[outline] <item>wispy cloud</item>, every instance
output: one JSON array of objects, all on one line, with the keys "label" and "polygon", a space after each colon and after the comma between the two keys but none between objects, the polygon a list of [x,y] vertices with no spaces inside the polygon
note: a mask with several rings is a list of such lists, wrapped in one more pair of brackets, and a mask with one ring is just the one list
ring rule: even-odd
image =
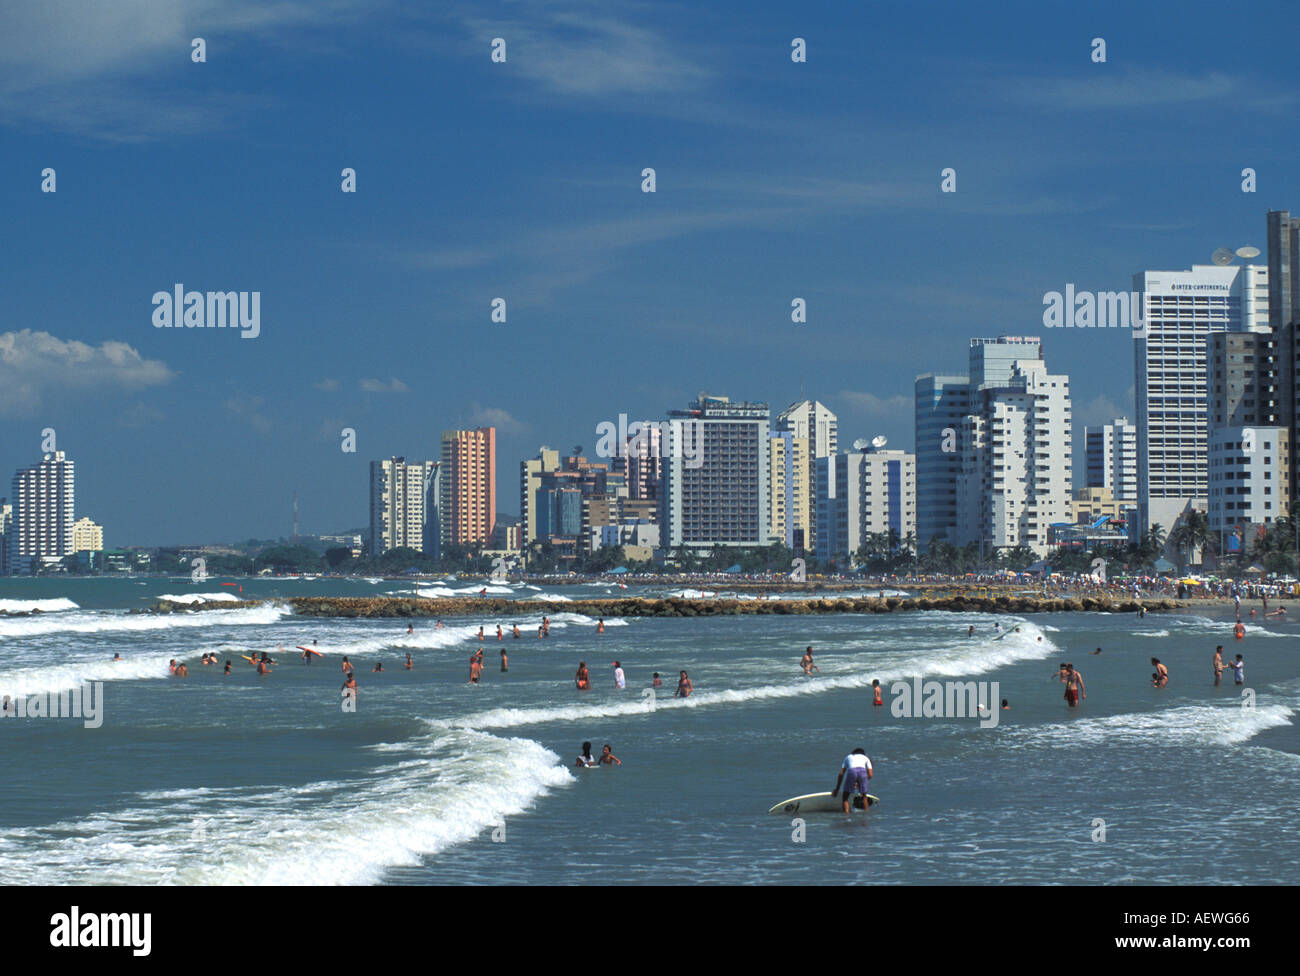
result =
[{"label": "wispy cloud", "polygon": [[482,406],[477,402],[473,402],[469,417],[470,423],[476,426],[491,426],[496,427],[499,433],[510,435],[519,434],[529,429],[528,425],[512,416],[506,409]]},{"label": "wispy cloud", "polygon": [[319,391],[326,392],[338,392],[341,388],[341,384],[338,379],[330,378],[324,378],[312,384],[313,388]]},{"label": "wispy cloud", "polygon": [[1146,68],[1091,70],[1086,77],[1000,79],[996,84],[998,94],[1019,104],[1057,113],[1064,111],[1143,111],[1165,107],[1221,104],[1244,108],[1276,110],[1296,104],[1296,92],[1278,92],[1245,78],[1218,72],[1209,72],[1199,75]]},{"label": "wispy cloud", "polygon": [[223,406],[226,412],[233,415],[254,431],[264,435],[270,433],[274,426],[268,414],[265,397],[258,395],[251,395],[237,394],[224,400]]},{"label": "wispy cloud", "polygon": [[219,56],[220,44],[248,39],[301,44],[303,28],[334,26],[374,10],[376,0],[114,0],[110,3],[86,3],[81,0],[43,0],[39,3],[6,2],[3,6],[4,31],[0,31],[0,122],[43,124],[111,141],[127,142],[206,132],[231,124],[252,108],[272,104],[266,96],[226,92],[188,91],[175,83],[176,71],[206,67],[190,62],[192,38],[201,37],[215,48],[208,57]]},{"label": "wispy cloud", "polygon": [[410,388],[399,379],[392,377],[387,381],[371,378],[362,378],[359,383],[359,387],[363,392],[374,393],[405,393],[410,392]]},{"label": "wispy cloud", "polygon": [[97,346],[74,340],[64,341],[46,332],[25,329],[20,331],[0,333],[0,412],[27,415],[43,405],[48,396],[102,390],[133,390],[139,387],[167,384],[174,376],[173,372],[163,361],[146,359],[127,343],[109,340]]}]

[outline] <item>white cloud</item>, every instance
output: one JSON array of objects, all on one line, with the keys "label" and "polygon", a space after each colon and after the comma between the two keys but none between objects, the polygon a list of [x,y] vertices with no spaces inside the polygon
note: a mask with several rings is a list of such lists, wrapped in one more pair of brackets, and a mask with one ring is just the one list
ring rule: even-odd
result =
[{"label": "white cloud", "polygon": [[496,427],[499,433],[508,434],[518,434],[528,429],[528,425],[516,419],[507,411],[501,408],[483,407],[477,402],[473,402],[470,416],[470,423],[480,427],[491,426]]},{"label": "white cloud", "polygon": [[44,331],[25,330],[0,333],[0,412],[28,414],[43,404],[47,396],[99,390],[135,390],[142,386],[164,385],[176,375],[164,362],[147,359],[126,343],[110,340],[95,347],[76,340],[64,341]]},{"label": "white cloud", "polygon": [[326,392],[336,392],[341,389],[341,384],[339,380],[331,378],[324,378],[312,384],[313,388],[319,391]]},{"label": "white cloud", "polygon": [[869,392],[842,391],[836,396],[839,402],[848,404],[850,410],[856,414],[870,418],[895,419],[901,414],[910,418],[914,409],[914,401],[912,397],[902,395],[883,398]]},{"label": "white cloud", "polygon": [[404,393],[409,392],[409,386],[394,377],[387,381],[371,378],[364,378],[360,380],[359,386],[363,392],[376,393]]}]

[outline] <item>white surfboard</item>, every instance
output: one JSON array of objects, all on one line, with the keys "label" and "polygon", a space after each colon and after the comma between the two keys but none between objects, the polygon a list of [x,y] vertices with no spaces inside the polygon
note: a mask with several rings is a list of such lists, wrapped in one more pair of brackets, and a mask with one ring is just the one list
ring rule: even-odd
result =
[{"label": "white surfboard", "polygon": [[[842,796],[836,796],[829,792],[822,792],[795,797],[777,804],[769,810],[769,814],[825,813],[842,812]],[[863,809],[864,797],[860,794],[854,794],[851,808],[857,810]],[[865,799],[869,806],[875,806],[881,801],[878,797],[868,794]]]}]

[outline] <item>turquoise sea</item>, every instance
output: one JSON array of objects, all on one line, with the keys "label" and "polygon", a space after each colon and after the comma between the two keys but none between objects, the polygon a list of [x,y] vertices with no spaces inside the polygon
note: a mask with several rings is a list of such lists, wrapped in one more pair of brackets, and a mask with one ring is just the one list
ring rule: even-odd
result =
[{"label": "turquoise sea", "polygon": [[[494,615],[415,623],[295,618],[284,604],[176,615],[131,615],[160,597],[268,599],[300,595],[411,595],[417,584],[383,581],[182,579],[0,579],[0,609],[47,613],[0,618],[0,694],[29,700],[102,681],[102,720],[24,717],[0,720],[7,775],[0,796],[0,855],[30,884],[847,884],[1295,884],[1300,877],[1300,832],[1294,826],[1300,779],[1300,624],[1255,622],[1239,644],[1223,612],[1134,615],[916,613],[607,620],[603,636],[585,615],[553,613],[550,638],[538,640],[539,611],[519,617],[523,638],[496,642]],[[861,744],[872,759],[880,805],[869,814],[768,815],[768,807],[788,797],[832,788],[842,757]],[[995,683],[976,692],[1010,700],[995,716],[900,716],[894,712],[914,680]],[[489,591],[518,599],[642,594],[608,585],[553,586],[445,581],[417,585],[427,596]],[[1212,684],[1214,644],[1245,656],[1245,688]],[[1089,698],[1070,711],[1053,672],[1068,659],[1084,674]],[[572,765],[583,741],[612,745],[623,766],[582,771]],[[342,656],[358,667],[357,711],[341,707]],[[486,629],[484,682],[467,683],[479,625]],[[279,664],[260,678],[240,655],[268,650]],[[696,693],[685,701],[670,697],[679,670],[688,670]],[[1169,687],[1150,687],[1152,655],[1170,667]],[[571,680],[580,660],[591,668],[593,690],[579,693]],[[234,663],[231,676],[199,662],[206,650]],[[821,674],[803,676],[797,662],[810,643]],[[294,646],[315,640],[324,656],[305,665]],[[884,683],[885,707],[871,706],[871,679]],[[187,680],[167,676],[171,658],[188,664]],[[612,661],[625,667],[627,689],[614,688]],[[656,670],[666,687],[648,694]]]}]

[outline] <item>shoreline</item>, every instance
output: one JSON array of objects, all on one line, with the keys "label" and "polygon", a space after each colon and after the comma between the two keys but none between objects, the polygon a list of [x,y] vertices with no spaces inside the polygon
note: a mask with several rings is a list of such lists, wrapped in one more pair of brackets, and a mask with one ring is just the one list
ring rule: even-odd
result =
[{"label": "shoreline", "polygon": [[616,597],[579,600],[516,600],[491,597],[445,598],[385,597],[294,597],[278,601],[224,601],[201,604],[186,604],[158,601],[149,613],[199,612],[260,606],[270,602],[287,603],[297,616],[351,618],[448,618],[488,614],[501,617],[534,615],[538,613],[578,613],[595,617],[685,617],[755,615],[871,614],[928,610],[1012,614],[1075,612],[1127,613],[1172,611],[1188,608],[1187,602],[1165,599],[1141,602],[1130,599],[1113,600],[1106,597],[1050,598],[1006,595],[984,596],[970,594],[939,597],[865,597],[812,600],[764,600]]}]

